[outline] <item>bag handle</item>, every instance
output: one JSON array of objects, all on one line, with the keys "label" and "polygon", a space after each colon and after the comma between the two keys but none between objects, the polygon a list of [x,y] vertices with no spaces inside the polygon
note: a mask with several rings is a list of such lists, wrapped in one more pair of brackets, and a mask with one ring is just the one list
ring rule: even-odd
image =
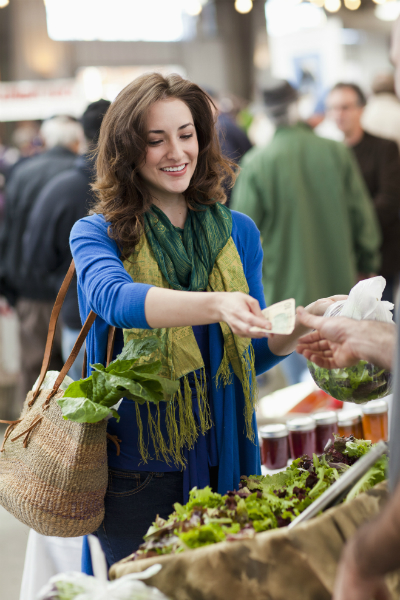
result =
[{"label": "bag handle", "polygon": [[92,310],[88,316],[82,329],[67,360],[59,374],[53,386],[53,388],[43,404],[44,409],[49,403],[51,399],[58,391],[59,387],[76,359],[83,344],[87,336],[89,331],[95,320],[97,315]]},{"label": "bag handle", "polygon": [[[32,398],[28,404],[29,408],[33,404],[39,395],[40,391],[42,385],[49,367],[56,328],[61,309],[73,277],[75,273],[75,266],[73,258],[59,291],[51,314],[43,361],[39,377],[38,384]],[[55,382],[53,388],[50,398],[57,392],[62,382],[75,360],[83,343],[86,338],[90,328],[96,317],[95,313],[91,311],[75,343],[70,355]]]},{"label": "bag handle", "polygon": [[[112,360],[113,351],[114,347],[115,340],[116,328],[110,325],[108,331],[107,349],[106,362],[106,368]],[[82,368],[81,378],[85,380],[87,373],[86,365],[87,361],[87,352],[85,347],[84,358]]]},{"label": "bag handle", "polygon": [[50,362],[55,333],[59,315],[68,290],[73,277],[75,273],[75,266],[73,258],[59,291],[51,314],[43,361],[40,373],[37,387],[31,400],[27,406],[31,406],[39,395],[41,387],[45,378]]},{"label": "bag handle", "polygon": [[[59,315],[73,277],[75,273],[75,266],[73,258],[57,296],[50,318],[49,327],[42,366],[37,386],[33,396],[28,405],[30,408],[38,397],[50,363],[52,349]],[[57,392],[66,375],[75,361],[93,323],[97,315],[91,310],[78,337],[68,358],[58,376],[48,397],[42,407],[47,406],[50,400]],[[111,363],[115,339],[116,327],[110,326],[108,331],[107,350],[107,366]],[[85,353],[82,372],[82,378],[86,377],[86,367],[87,355],[85,348]]]}]

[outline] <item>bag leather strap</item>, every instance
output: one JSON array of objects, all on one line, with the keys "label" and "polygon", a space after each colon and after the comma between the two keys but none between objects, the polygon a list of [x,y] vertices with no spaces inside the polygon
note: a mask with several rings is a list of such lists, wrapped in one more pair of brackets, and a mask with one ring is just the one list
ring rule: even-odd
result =
[{"label": "bag leather strap", "polygon": [[[40,394],[40,389],[42,385],[49,367],[56,328],[61,309],[73,277],[75,273],[75,267],[74,260],[72,260],[70,266],[58,293],[50,318],[49,327],[42,366],[37,386],[33,396],[28,405],[31,406]],[[77,339],[69,357],[59,375],[53,387],[51,396],[57,392],[65,376],[71,367],[77,356],[82,345],[85,340],[90,328],[96,317],[95,313],[91,311]]]},{"label": "bag leather strap", "polygon": [[109,326],[108,333],[107,347],[107,351],[106,366],[108,366],[112,360],[115,341],[116,328],[113,326]]},{"label": "bag leather strap", "polygon": [[38,396],[49,366],[58,318],[65,298],[75,272],[74,259],[72,261],[59,291],[51,314],[43,361],[39,378],[38,384],[33,397],[29,404],[29,407],[35,401]]},{"label": "bag leather strap", "polygon": [[60,386],[71,367],[76,359],[83,344],[86,338],[91,327],[95,320],[97,315],[92,310],[88,316],[85,322],[70,354],[67,360],[59,374],[55,382],[51,391],[43,405],[43,408],[48,405],[50,400],[57,392]]},{"label": "bag leather strap", "polygon": [[[106,366],[108,366],[112,360],[114,346],[115,340],[116,328],[113,326],[109,326],[108,332],[107,349],[106,362]],[[87,364],[87,352],[85,347],[84,358],[82,368],[81,378],[85,380],[87,372],[86,366]]]}]

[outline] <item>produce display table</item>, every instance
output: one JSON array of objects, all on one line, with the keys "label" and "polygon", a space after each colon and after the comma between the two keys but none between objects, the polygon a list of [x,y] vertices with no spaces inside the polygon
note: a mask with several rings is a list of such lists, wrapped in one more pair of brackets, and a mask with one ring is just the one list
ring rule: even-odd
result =
[{"label": "produce display table", "polygon": [[[333,588],[338,561],[345,543],[362,524],[374,518],[383,506],[388,496],[386,481],[349,502],[330,509],[323,514],[291,530],[286,528],[260,533],[253,539],[220,543],[174,555],[169,555],[135,561],[129,557],[113,565],[110,571],[110,578],[115,579],[127,574],[142,571],[154,564],[161,564],[163,568],[158,574],[145,582],[154,586],[174,600],[219,600],[237,598],[250,598],[254,600],[330,600]],[[388,577],[387,581],[394,598],[400,598],[400,571]]]}]

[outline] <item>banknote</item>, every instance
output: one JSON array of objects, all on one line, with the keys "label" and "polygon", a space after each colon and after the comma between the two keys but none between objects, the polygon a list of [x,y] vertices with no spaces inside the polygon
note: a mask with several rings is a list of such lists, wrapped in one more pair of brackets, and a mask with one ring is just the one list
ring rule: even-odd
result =
[{"label": "banknote", "polygon": [[296,314],[295,309],[295,300],[293,297],[270,306],[262,311],[262,312],[265,317],[271,324],[272,328],[268,330],[257,327],[251,327],[249,331],[253,333],[258,332],[276,333],[277,334],[288,335],[293,332],[295,325],[295,318]]}]

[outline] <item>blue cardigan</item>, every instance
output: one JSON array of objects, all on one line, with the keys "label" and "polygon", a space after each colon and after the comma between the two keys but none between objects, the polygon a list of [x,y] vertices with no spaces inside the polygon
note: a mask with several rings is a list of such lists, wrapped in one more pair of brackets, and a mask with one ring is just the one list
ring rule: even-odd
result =
[{"label": "blue cardigan", "polygon": [[[118,328],[138,328],[149,329],[144,308],[146,295],[151,285],[133,282],[130,276],[124,269],[117,244],[109,238],[107,232],[108,224],[102,216],[94,215],[80,220],[73,227],[70,238],[71,249],[75,262],[78,279],[78,295],[81,318],[83,323],[91,309],[98,315],[86,340],[88,365],[95,363],[105,363],[108,325],[112,325]],[[218,490],[221,494],[237,488],[241,474],[261,474],[258,439],[254,444],[246,438],[243,412],[244,398],[240,381],[234,375],[232,385],[216,388],[214,379],[223,356],[223,338],[219,324],[209,325],[210,358],[212,383],[211,388],[219,467]],[[243,214],[232,210],[232,237],[240,256],[250,291],[250,295],[258,300],[262,309],[266,307],[262,284],[262,251],[259,232],[252,220]],[[268,339],[253,339],[256,373],[261,374],[281,361],[285,357],[278,357],[269,350]],[[184,473],[184,488],[186,492],[198,483],[195,465],[189,463]],[[256,432],[256,420],[254,415],[253,426]]]}]

